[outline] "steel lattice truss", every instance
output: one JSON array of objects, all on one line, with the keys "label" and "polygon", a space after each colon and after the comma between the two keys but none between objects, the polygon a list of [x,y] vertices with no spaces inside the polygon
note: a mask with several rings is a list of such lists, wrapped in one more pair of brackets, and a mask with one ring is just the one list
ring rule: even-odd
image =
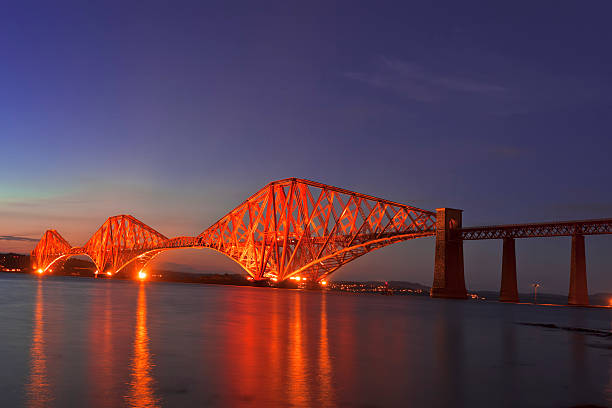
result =
[{"label": "steel lattice truss", "polygon": [[54,230],[48,230],[32,252],[32,266],[46,271],[54,263],[70,256],[79,255],[88,255],[96,265],[98,271],[102,273],[107,272],[115,273],[119,271],[131,262],[137,260],[143,265],[164,249],[168,238],[129,215],[117,215],[109,218],[93,235],[83,247],[73,247]]},{"label": "steel lattice truss", "polygon": [[143,266],[156,255],[162,251],[174,248],[201,247],[214,249],[226,255],[238,263],[256,280],[264,279],[283,280],[298,274],[312,281],[320,281],[346,263],[371,251],[399,241],[435,235],[435,213],[382,199],[306,180],[291,178],[270,183],[196,237],[176,237],[170,239],[129,215],[121,215],[109,218],[83,247],[72,247],[54,230],[47,231],[32,253],[34,267],[46,270],[56,261],[75,255],[88,255],[94,262],[99,271],[115,273],[133,262]]},{"label": "steel lattice truss", "polygon": [[120,270],[131,261],[155,249],[164,248],[168,238],[133,217],[129,215],[120,215],[109,218],[94,234],[82,248],[82,253],[89,255],[97,266],[100,272],[110,271],[114,273]]},{"label": "steel lattice truss", "polygon": [[463,228],[458,231],[462,240],[474,240],[493,239],[514,238],[547,237],[581,235],[612,234],[612,219],[600,219],[596,220],[573,221],[542,223],[505,225]]},{"label": "steel lattice truss", "polygon": [[39,269],[46,270],[51,264],[64,257],[71,251],[71,245],[55,230],[47,230],[32,252],[32,265],[34,269]]},{"label": "steel lattice truss", "polygon": [[315,281],[321,280],[344,264],[371,251],[395,242],[435,234],[435,213],[373,197],[301,179],[285,179],[267,185],[198,236],[198,246],[212,248],[225,254],[235,260],[255,279],[271,278],[283,280],[295,275],[301,275]]}]

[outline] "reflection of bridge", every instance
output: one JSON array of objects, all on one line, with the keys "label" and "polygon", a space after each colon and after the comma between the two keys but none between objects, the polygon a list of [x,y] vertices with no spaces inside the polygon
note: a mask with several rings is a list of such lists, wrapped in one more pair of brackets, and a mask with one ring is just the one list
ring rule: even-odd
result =
[{"label": "reflection of bridge", "polygon": [[82,247],[73,247],[54,230],[47,230],[32,253],[32,267],[44,272],[74,255],[88,255],[101,273],[113,274],[123,270],[139,271],[160,252],[175,248],[209,248],[222,253],[234,260],[255,280],[281,281],[297,276],[310,282],[322,282],[339,267],[367,253],[399,241],[436,235],[434,278],[431,293],[433,297],[466,298],[463,258],[463,240],[503,239],[502,281],[500,295],[502,301],[518,301],[514,238],[572,236],[572,246],[569,304],[588,305],[584,235],[612,234],[612,219],[600,220],[462,228],[462,211],[448,208],[437,209],[437,213],[302,179],[290,178],[270,183],[196,237],[182,237],[168,238],[128,214],[110,217]]}]

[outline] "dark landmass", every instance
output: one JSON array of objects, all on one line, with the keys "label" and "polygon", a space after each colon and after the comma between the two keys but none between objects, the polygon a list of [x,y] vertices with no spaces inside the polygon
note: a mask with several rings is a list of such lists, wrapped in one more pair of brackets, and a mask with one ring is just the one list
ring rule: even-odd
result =
[{"label": "dark landmass", "polygon": [[[148,281],[235,285],[268,286],[287,288],[320,289],[357,293],[373,293],[387,295],[412,295],[429,296],[430,287],[418,283],[403,281],[329,281],[326,286],[303,282],[298,283],[290,280],[278,283],[268,282],[254,282],[245,275],[239,274],[215,273],[181,272],[169,270],[155,270],[149,272]],[[62,266],[52,272],[53,275],[68,276],[95,277],[95,265],[90,260],[73,257],[64,262]],[[16,253],[0,253],[0,272],[19,273],[32,273],[30,265],[30,256]],[[544,293],[537,293],[537,304],[567,305],[567,296]],[[612,306],[612,293],[597,293],[589,295],[590,304],[596,306]],[[497,301],[500,293],[492,291],[469,291],[469,295],[472,299]],[[136,279],[135,273],[122,271],[113,276],[112,279]],[[523,303],[535,303],[533,294],[521,293],[518,300]],[[100,274],[97,278],[108,278]]]},{"label": "dark landmass", "polygon": [[30,271],[30,256],[21,254],[11,253],[0,253],[0,271],[5,272],[21,272]]},{"label": "dark landmass", "polygon": [[387,295],[429,295],[429,287],[416,283],[401,281],[368,281],[364,282],[344,281],[333,281],[328,283],[327,287],[331,290],[359,293],[377,293]]}]

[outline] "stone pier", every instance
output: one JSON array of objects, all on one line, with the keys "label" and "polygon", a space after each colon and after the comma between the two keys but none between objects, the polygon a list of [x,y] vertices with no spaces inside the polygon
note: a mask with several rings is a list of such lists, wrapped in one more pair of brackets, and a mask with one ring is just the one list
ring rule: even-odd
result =
[{"label": "stone pier", "polygon": [[464,276],[463,241],[453,233],[455,229],[462,228],[462,210],[447,208],[441,208],[436,210],[436,239],[434,273],[434,279],[430,294],[431,297],[465,299],[467,298]]},{"label": "stone pier", "polygon": [[504,302],[519,302],[517,284],[516,266],[515,243],[514,238],[504,238],[503,241],[502,268],[502,273],[500,293],[499,301]]},{"label": "stone pier", "polygon": [[585,246],[584,235],[572,235],[571,254],[570,277],[570,284],[568,300],[568,304],[572,305],[585,306],[589,305],[586,271]]}]

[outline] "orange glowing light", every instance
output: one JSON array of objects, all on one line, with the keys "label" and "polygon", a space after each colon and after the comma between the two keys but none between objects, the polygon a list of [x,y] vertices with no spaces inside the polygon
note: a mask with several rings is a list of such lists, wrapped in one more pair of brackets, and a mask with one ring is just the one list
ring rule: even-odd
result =
[{"label": "orange glowing light", "polygon": [[42,274],[44,272],[43,269],[39,268],[37,271],[38,274]]},{"label": "orange glowing light", "polygon": [[141,281],[142,280],[146,279],[147,275],[142,269],[140,272],[139,270],[138,277]]},{"label": "orange glowing light", "polygon": [[106,274],[106,275],[111,276],[112,274],[112,272],[111,271],[107,271]]},{"label": "orange glowing light", "polygon": [[321,281],[322,286],[323,285],[327,285],[327,281]]},{"label": "orange glowing light", "polygon": [[279,281],[278,280],[276,277],[272,277],[271,280],[275,282]]}]

